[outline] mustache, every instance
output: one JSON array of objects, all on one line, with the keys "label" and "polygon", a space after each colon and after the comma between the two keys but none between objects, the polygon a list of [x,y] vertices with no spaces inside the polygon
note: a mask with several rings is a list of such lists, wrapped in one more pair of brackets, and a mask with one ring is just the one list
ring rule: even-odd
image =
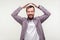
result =
[{"label": "mustache", "polygon": [[35,16],[33,14],[29,14],[28,16],[33,15],[31,16]]}]

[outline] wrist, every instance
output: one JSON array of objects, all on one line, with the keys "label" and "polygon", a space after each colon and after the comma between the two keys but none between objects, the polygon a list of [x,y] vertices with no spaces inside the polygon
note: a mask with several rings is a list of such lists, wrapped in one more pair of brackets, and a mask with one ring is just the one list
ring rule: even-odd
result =
[{"label": "wrist", "polygon": [[38,7],[41,11],[42,7],[43,9],[44,7],[40,5]]},{"label": "wrist", "polygon": [[22,9],[24,8],[20,7],[18,8]]},{"label": "wrist", "polygon": [[39,8],[40,10],[40,5],[36,8]]}]

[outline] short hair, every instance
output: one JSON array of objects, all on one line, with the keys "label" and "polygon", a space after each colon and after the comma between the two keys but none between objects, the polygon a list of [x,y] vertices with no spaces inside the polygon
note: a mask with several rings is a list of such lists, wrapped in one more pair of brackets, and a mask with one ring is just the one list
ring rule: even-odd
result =
[{"label": "short hair", "polygon": [[31,6],[26,7],[26,12],[27,10],[27,9],[32,8],[34,9],[35,12],[35,10],[34,6],[30,5]]}]

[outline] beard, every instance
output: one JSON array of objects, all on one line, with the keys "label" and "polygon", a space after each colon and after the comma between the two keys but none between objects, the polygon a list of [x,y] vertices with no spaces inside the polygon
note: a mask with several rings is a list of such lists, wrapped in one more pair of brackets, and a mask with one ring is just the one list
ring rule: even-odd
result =
[{"label": "beard", "polygon": [[28,19],[32,20],[34,17],[34,15],[33,14],[29,14],[28,17]]}]

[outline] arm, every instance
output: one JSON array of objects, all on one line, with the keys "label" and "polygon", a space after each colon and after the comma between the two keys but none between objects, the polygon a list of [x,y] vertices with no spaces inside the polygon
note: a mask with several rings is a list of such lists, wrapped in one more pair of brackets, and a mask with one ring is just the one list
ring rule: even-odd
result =
[{"label": "arm", "polygon": [[11,15],[16,21],[22,24],[22,17],[18,16],[18,14],[21,10],[23,8],[20,7],[16,9]]},{"label": "arm", "polygon": [[17,14],[19,13],[19,12],[28,5],[30,4],[26,4],[25,6],[17,8],[11,15],[18,23],[22,24],[23,18]]},{"label": "arm", "polygon": [[38,6],[38,8],[45,14],[39,17],[42,24],[50,15],[50,12],[46,10],[43,6]]},{"label": "arm", "polygon": [[37,8],[41,10],[44,14],[44,15],[38,17],[40,20],[42,24],[50,15],[50,11],[49,13],[44,7],[39,5],[39,6],[34,5],[36,4],[30,3],[32,4]]}]

